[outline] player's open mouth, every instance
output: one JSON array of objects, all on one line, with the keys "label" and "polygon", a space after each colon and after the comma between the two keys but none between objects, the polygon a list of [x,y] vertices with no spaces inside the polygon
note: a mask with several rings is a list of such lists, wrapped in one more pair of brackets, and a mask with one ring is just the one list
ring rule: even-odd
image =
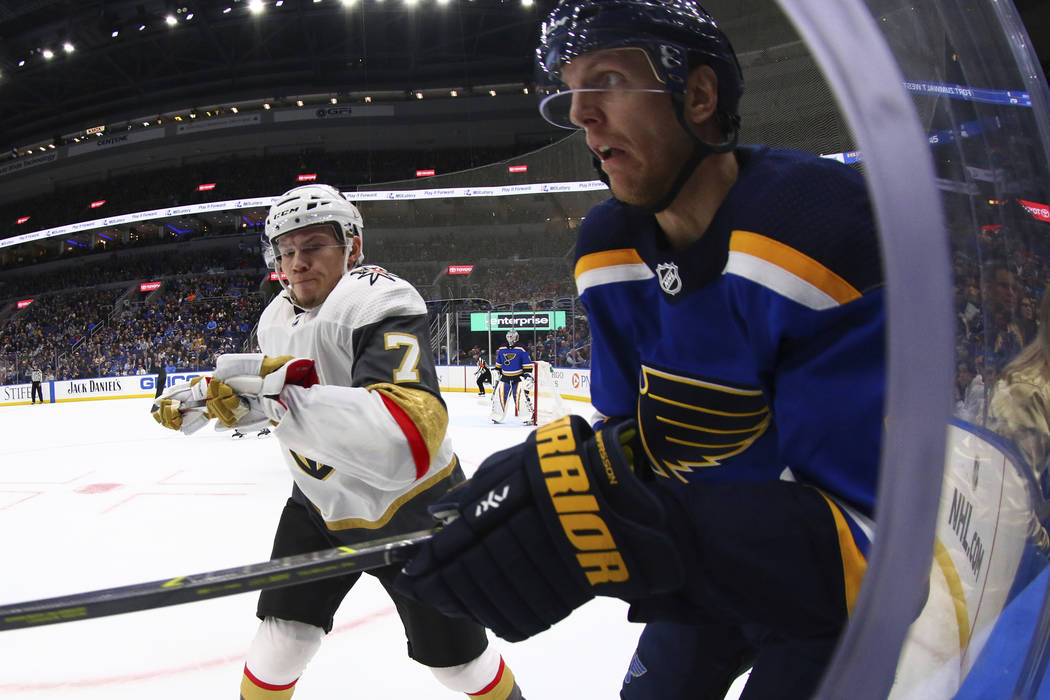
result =
[{"label": "player's open mouth", "polygon": [[624,151],[608,146],[597,146],[594,150],[598,156],[603,162],[622,154]]}]

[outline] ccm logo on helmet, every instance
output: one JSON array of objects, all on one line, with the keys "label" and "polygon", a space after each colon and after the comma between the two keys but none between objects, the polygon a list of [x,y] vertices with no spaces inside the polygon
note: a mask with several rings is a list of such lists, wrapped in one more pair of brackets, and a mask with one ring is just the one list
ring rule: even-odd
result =
[{"label": "ccm logo on helmet", "polygon": [[272,215],[276,219],[299,211],[300,207],[299,206],[295,206],[278,212]]},{"label": "ccm logo on helmet", "polygon": [[535,436],[537,453],[547,488],[565,535],[576,550],[577,560],[592,587],[602,583],[627,581],[630,574],[607,525],[599,514],[599,507],[578,453],[568,416],[560,420],[537,429]]}]

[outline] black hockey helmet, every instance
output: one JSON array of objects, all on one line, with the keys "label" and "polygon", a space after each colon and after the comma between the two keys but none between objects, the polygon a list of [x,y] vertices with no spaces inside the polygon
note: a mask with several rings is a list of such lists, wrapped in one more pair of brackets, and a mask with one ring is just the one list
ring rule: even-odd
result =
[{"label": "black hockey helmet", "polygon": [[[657,75],[677,102],[681,101],[689,71],[697,65],[709,64],[718,76],[719,111],[725,123],[735,129],[739,128],[739,101],[744,89],[743,76],[732,46],[711,15],[695,0],[562,0],[542,25],[540,43],[536,50],[537,82],[541,97],[548,97],[566,89],[561,80],[561,68],[578,55],[604,49],[633,47],[645,50]],[[565,127],[561,119],[552,123]],[[541,107],[544,117],[551,120]]]}]

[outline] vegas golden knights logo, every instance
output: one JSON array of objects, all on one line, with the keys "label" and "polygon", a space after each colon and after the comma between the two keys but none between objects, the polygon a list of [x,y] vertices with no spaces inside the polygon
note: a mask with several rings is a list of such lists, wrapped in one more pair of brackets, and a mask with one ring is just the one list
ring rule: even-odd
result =
[{"label": "vegas golden knights logo", "polygon": [[638,418],[644,446],[654,466],[654,471],[661,476],[687,481],[686,476],[695,469],[721,466],[725,461],[749,448],[770,426],[770,411],[762,391],[757,387],[711,382],[670,373],[643,366],[638,407]]},{"label": "vegas golden knights logo", "polygon": [[305,473],[311,477],[322,481],[332,474],[335,469],[317,462],[316,461],[302,456],[290,450],[289,451],[298,467]]}]

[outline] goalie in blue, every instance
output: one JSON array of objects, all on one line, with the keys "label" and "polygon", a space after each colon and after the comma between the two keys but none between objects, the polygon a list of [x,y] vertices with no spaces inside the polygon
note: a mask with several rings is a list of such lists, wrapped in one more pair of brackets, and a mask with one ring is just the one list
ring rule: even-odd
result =
[{"label": "goalie in blue", "polygon": [[614,197],[590,210],[577,235],[575,277],[592,329],[591,401],[602,417],[592,426],[575,415],[537,429],[523,444],[491,455],[471,478],[434,507],[446,524],[403,570],[398,587],[448,614],[472,617],[510,641],[540,633],[597,594],[630,602],[629,620],[647,623],[633,659],[623,661],[623,700],[721,699],[740,672],[753,668],[742,697],[752,700],[810,698],[816,690],[856,601],[873,532],[885,386],[883,278],[874,218],[862,175],[843,164],[796,151],[738,144],[743,77],[728,38],[695,0],[563,0],[544,23],[536,64],[548,84],[539,109],[550,122],[586,131],[586,140]]},{"label": "goalie in blue", "polygon": [[516,330],[511,330],[506,333],[507,344],[498,348],[494,366],[497,371],[499,382],[494,386],[490,403],[490,418],[495,423],[501,423],[512,408],[515,415],[528,424],[534,424],[532,389],[534,383],[532,375],[533,365],[531,357],[527,349],[518,343],[519,335]]}]

